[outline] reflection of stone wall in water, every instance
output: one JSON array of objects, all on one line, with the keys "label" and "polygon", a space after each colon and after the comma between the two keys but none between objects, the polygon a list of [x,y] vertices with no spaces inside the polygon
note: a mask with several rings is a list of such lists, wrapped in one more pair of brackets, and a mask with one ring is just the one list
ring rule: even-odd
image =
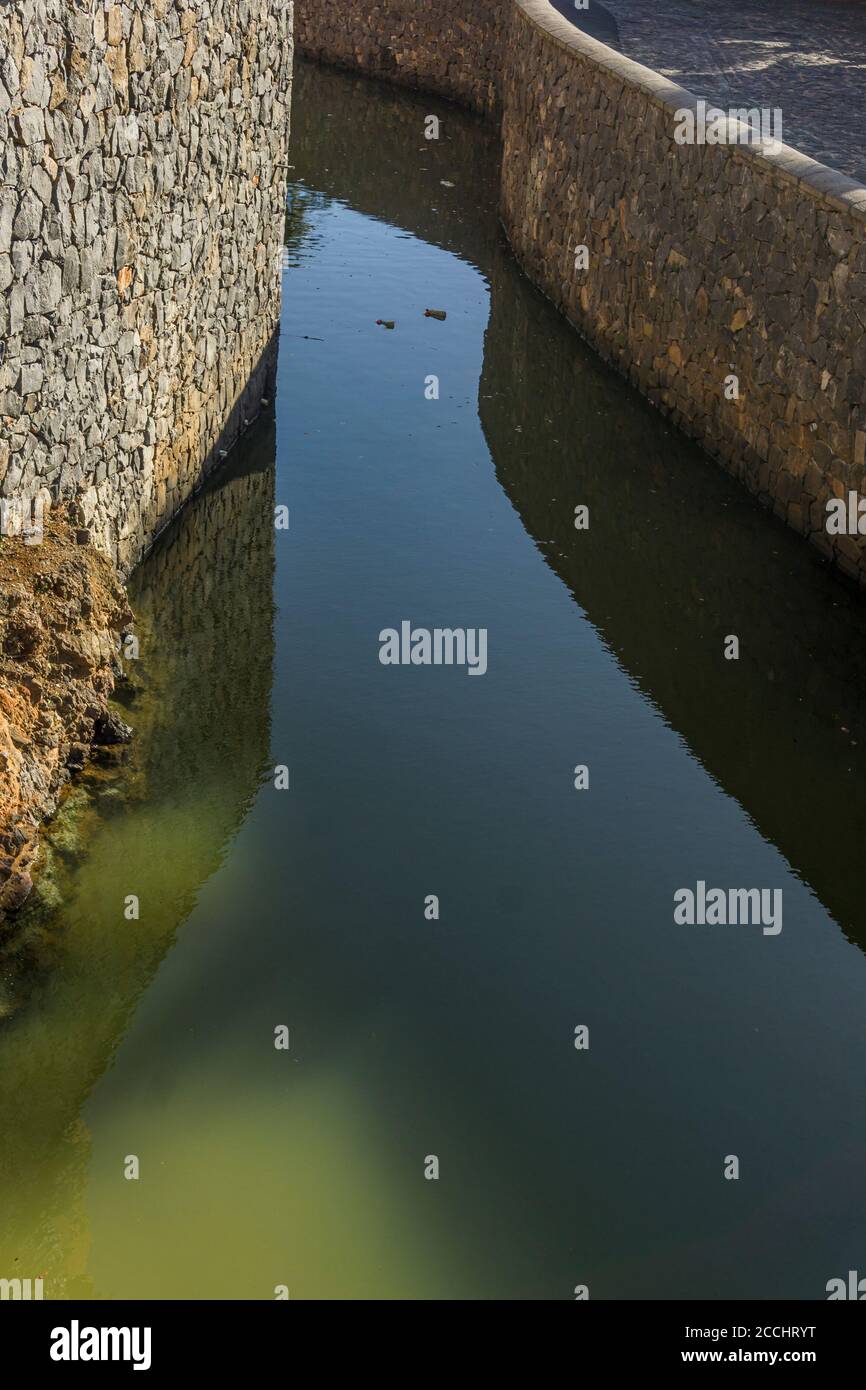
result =
[{"label": "reflection of stone wall in water", "polygon": [[[495,219],[498,193],[497,142],[494,133],[481,122],[427,98],[388,91],[350,73],[301,61],[295,67],[292,131],[293,176],[319,191],[349,203],[354,209],[398,224],[401,228],[469,259],[484,270],[499,239]],[[438,113],[441,119],[438,139],[425,139],[425,115]],[[457,183],[452,189],[442,186],[442,179]],[[480,211],[489,209],[491,217],[479,216]],[[339,113],[339,119],[328,119],[328,113]]]},{"label": "reflection of stone wall in water", "polygon": [[[827,501],[866,488],[866,347],[866,189],[791,150],[746,149],[741,143],[676,142],[677,112],[697,109],[697,97],[582,34],[544,0],[502,0],[491,25],[480,0],[469,0],[456,20],[454,0],[390,0],[382,6],[367,0],[298,0],[296,20],[300,52],[437,92],[502,118],[501,216],[516,255],[530,277],[593,345],[687,434],[694,437],[794,529],[807,536],[845,572],[866,586],[866,537],[827,534]],[[493,101],[478,103],[475,75],[490,83]],[[588,265],[575,264],[578,247],[587,248]]]},{"label": "reflection of stone wall in water", "polygon": [[74,8],[63,0],[26,0],[0,10],[0,337],[0,492],[7,497],[31,497],[45,484],[56,497],[79,497],[95,541],[127,569],[195,487],[217,454],[257,411],[263,388],[258,365],[277,327],[290,89],[292,5],[265,0],[121,0],[116,5],[90,0]]},{"label": "reflection of stone wall in water", "polygon": [[[255,791],[268,755],[270,698],[273,658],[274,476],[273,472],[274,428],[272,420],[262,424],[240,460],[203,491],[192,508],[185,510],[131,581],[131,599],[142,620],[158,699],[151,699],[149,724],[141,736],[147,739],[147,759],[153,769],[143,790],[146,797],[188,799],[191,806],[220,807],[220,843],[213,842],[214,854],[238,826]],[[216,866],[191,866],[199,876]]]},{"label": "reflection of stone wall in water", "polygon": [[[496,206],[497,152],[455,113],[445,126],[463,157],[464,140],[472,155],[473,215],[464,220],[463,201],[431,196],[430,161],[406,158],[414,128],[404,96],[393,103],[350,75],[301,65],[296,72],[298,103],[293,135],[296,172],[308,187],[335,194],[358,210],[394,223],[473,260],[491,280],[491,321],[486,337],[479,410],[497,474],[529,532],[618,657],[706,766],[809,880],[845,929],[857,935],[858,909],[849,875],[834,875],[835,846],[848,835],[848,853],[855,854],[858,813],[841,822],[829,789],[848,779],[855,804],[866,779],[845,773],[866,754],[866,652],[856,611],[845,592],[815,573],[815,558],[781,530],[770,549],[766,517],[605,369],[564,323],[552,324],[548,303],[531,293],[498,238],[475,226],[478,208]],[[378,158],[362,165],[343,130],[363,131],[382,109],[377,131]],[[738,668],[735,695],[721,659],[723,638],[731,630],[747,634]],[[572,508],[580,501],[591,506],[591,530],[576,536]],[[349,116],[332,123],[323,118],[330,110]]]},{"label": "reflection of stone wall in water", "polygon": [[[519,292],[511,259],[499,256],[491,281],[492,298],[478,408],[499,479],[548,563],[572,592],[610,648],[710,772],[804,875],[846,932],[866,946],[855,877],[836,866],[857,861],[860,828],[866,821],[866,642],[859,600],[829,580],[816,557],[780,526],[769,544],[766,519],[729,480],[620,385],[585,347],[577,348],[564,322],[551,333],[550,307],[539,296]],[[740,661],[730,664],[721,657],[727,633],[740,636]],[[590,507],[589,530],[575,531],[574,506]],[[849,787],[844,807],[837,800],[841,785]]]},{"label": "reflection of stone wall in water", "polygon": [[[224,845],[239,827],[257,791],[269,750],[273,650],[274,422],[263,418],[251,433],[243,459],[212,480],[175,521],[131,580],[133,602],[143,616],[141,678],[146,690],[133,713],[139,734],[133,746],[122,810],[111,798],[87,832],[77,866],[60,881],[62,930],[57,948],[72,956],[68,968],[52,971],[36,1008],[23,1008],[4,1025],[0,1113],[17,1115],[16,1126],[0,1125],[0,1188],[15,1193],[14,1208],[0,1224],[0,1272],[5,1273],[25,1251],[35,1273],[44,1274],[46,1298],[100,1296],[88,1278],[89,1215],[85,1204],[91,1149],[85,1120],[78,1118],[85,1100],[127,1031],[131,1015],[203,885],[219,866]],[[141,920],[128,924],[121,913],[125,893],[137,890],[142,898]],[[28,931],[26,907],[20,931]]]}]

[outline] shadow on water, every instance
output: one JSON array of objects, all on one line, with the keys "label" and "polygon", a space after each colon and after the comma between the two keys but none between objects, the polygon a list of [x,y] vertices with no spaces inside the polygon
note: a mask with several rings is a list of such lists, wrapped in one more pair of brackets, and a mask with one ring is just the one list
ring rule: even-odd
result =
[{"label": "shadow on water", "polygon": [[[514,297],[512,268],[501,264],[494,275],[479,410],[499,480],[548,563],[565,583],[622,665],[723,789],[738,800],[764,837],[775,844],[852,940],[866,948],[857,848],[866,820],[866,616],[860,598],[830,574],[809,548],[740,492],[736,484],[684,441],[661,430],[648,405],[624,395],[618,383],[582,349],[569,358],[556,341],[565,326],[550,331],[548,306],[530,296]],[[570,509],[580,503],[590,507],[590,529],[576,534]],[[728,634],[740,637],[739,661],[723,659]]]},{"label": "shadow on water", "polygon": [[[497,185],[494,143],[487,130],[464,118],[448,120],[448,107],[304,64],[297,73],[299,107],[344,109],[341,122],[302,121],[294,138],[295,172],[310,190],[337,196],[359,211],[400,227],[472,261],[490,281],[491,305],[479,391],[479,414],[498,479],[547,563],[565,583],[623,667],[723,789],[732,795],[827,907],[849,939],[866,948],[857,852],[866,818],[866,616],[862,601],[797,537],[768,515],[696,447],[662,425],[654,411],[616,378],[526,284],[495,224]],[[441,140],[428,142],[424,161],[406,160],[405,151],[428,109],[442,114]],[[453,167],[461,168],[461,184],[430,205],[431,165],[444,180]],[[382,150],[381,167],[364,166],[356,151],[369,138]],[[574,506],[590,506],[590,528],[574,531]],[[727,634],[740,637],[739,662],[722,657]]]},{"label": "shadow on water", "polygon": [[[142,993],[148,988],[195,902],[199,888],[217,869],[256,795],[268,754],[273,647],[272,623],[274,421],[264,417],[244,440],[243,453],[208,484],[165,533],[129,583],[142,641],[137,685],[141,688],[128,713],[137,733],[129,765],[114,783],[93,779],[78,799],[74,821],[46,837],[54,890],[63,908],[35,907],[21,925],[22,953],[51,968],[21,982],[30,987],[26,1005],[3,1025],[0,1094],[0,1194],[14,1192],[14,1204],[3,1204],[0,1232],[0,1268],[6,1276],[25,1250],[31,1266],[23,1277],[44,1277],[53,1297],[92,1296],[87,1266],[89,1237],[84,1205],[90,1153],[90,1134],[79,1113],[93,1085],[109,1067]],[[125,921],[125,902],[131,893],[140,900],[140,919]]]},{"label": "shadow on water", "polygon": [[[485,123],[434,99],[416,96],[376,81],[302,62],[296,66],[290,176],[303,183],[302,197],[326,195],[365,215],[392,224],[467,261],[488,275],[501,240],[495,216],[498,198],[498,140]],[[429,140],[424,136],[427,113],[440,117],[439,138]],[[358,157],[361,150],[376,150],[376,159]],[[442,190],[431,203],[431,185]]]}]

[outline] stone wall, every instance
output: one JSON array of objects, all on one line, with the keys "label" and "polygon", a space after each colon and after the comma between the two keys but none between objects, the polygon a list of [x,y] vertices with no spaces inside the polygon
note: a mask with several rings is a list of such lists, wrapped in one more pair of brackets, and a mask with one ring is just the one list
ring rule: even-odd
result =
[{"label": "stone wall", "polygon": [[273,364],[278,317],[292,54],[292,4],[274,0],[5,0],[0,12],[0,496],[27,502],[45,487],[54,498],[79,498],[82,523],[125,571],[129,569],[257,410]]},{"label": "stone wall", "polygon": [[510,0],[349,0],[338,4],[331,0],[300,0],[295,9],[295,36],[299,51],[320,61],[354,69],[437,94],[460,103],[486,116],[499,112],[498,93],[502,67],[502,49]]},{"label": "stone wall", "polygon": [[[625,372],[637,387],[797,530],[807,534],[846,571],[866,582],[864,537],[828,537],[826,500],[852,489],[866,494],[866,190],[785,146],[774,154],[738,145],[680,145],[674,141],[675,111],[697,107],[693,95],[575,31],[542,0],[519,0],[513,10],[504,81],[502,215],[515,252],[529,274],[601,353]],[[588,269],[575,270],[575,246],[588,247]]]},{"label": "stone wall", "polygon": [[[515,253],[529,275],[605,358],[777,513],[861,583],[866,582],[866,537],[828,535],[826,502],[851,490],[866,496],[866,189],[784,146],[776,152],[741,145],[677,144],[675,111],[697,109],[696,97],[581,33],[543,0],[502,0],[497,22],[485,25],[477,1],[430,0],[422,9],[411,0],[391,0],[383,9],[363,0],[346,0],[336,20],[329,0],[297,0],[299,44],[309,54],[387,77],[386,52],[395,76],[501,117],[502,151],[501,217]],[[476,37],[468,52],[451,44],[456,9]],[[470,94],[480,72],[494,93],[486,107]],[[577,269],[575,251],[587,247],[587,269]]]}]

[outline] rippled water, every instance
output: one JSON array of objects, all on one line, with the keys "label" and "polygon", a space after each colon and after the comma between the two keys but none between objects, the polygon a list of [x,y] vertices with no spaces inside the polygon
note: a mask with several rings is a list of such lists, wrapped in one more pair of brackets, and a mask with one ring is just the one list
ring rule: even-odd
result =
[{"label": "rippled water", "polygon": [[[862,1265],[866,963],[860,864],[866,809],[865,610],[819,561],[602,366],[515,269],[496,223],[496,151],[484,130],[448,106],[304,66],[297,75],[279,379],[275,405],[223,474],[186,510],[133,580],[142,640],[132,760],[118,775],[93,777],[48,838],[51,871],[3,964],[10,1016],[0,1029],[0,1277],[44,1277],[46,1297],[270,1298],[284,1284],[293,1298],[565,1298],[584,1283],[593,1298],[825,1297],[826,1280]],[[486,627],[489,671],[380,665],[378,632],[408,619],[416,626]],[[783,889],[784,929],[675,925],[672,894],[697,883]],[[274,532],[274,504],[290,507],[290,530]],[[426,114],[442,117],[441,140],[424,140]],[[590,766],[590,790],[573,789],[575,765]],[[721,655],[729,633],[741,638],[738,663]],[[590,507],[590,530],[573,529],[576,505]],[[274,789],[275,765],[289,767],[290,790]],[[724,1180],[726,1156],[739,1156],[740,1180]],[[290,1050],[274,1049],[277,1026],[290,1028]],[[140,897],[140,920],[123,916],[129,894]],[[589,1050],[574,1049],[576,1026],[589,1027]],[[439,921],[424,918],[429,894],[440,897]],[[424,399],[429,375],[440,379],[439,401]]]}]

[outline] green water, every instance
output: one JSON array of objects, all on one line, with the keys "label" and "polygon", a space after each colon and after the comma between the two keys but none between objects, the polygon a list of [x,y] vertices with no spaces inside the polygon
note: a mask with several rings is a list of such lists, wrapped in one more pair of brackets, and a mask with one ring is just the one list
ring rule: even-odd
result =
[{"label": "green water", "polygon": [[[185,511],[132,581],[143,646],[128,714],[138,737],[125,767],[93,777],[47,839],[52,872],[2,960],[7,1018],[0,1028],[0,1277],[44,1278],[46,1298],[271,1298],[280,1284],[295,1298],[570,1298],[579,1283],[595,1298],[824,1298],[827,1280],[863,1266],[866,1223],[860,1198],[866,1145],[866,971],[861,862],[866,813],[865,609],[811,554],[599,363],[515,269],[496,221],[496,151],[485,131],[450,107],[303,65],[297,74],[280,365],[275,402],[224,473]],[[486,627],[488,672],[379,664],[379,631],[407,619],[417,626]],[[674,924],[673,893],[696,884],[783,889],[784,930]],[[273,530],[274,504],[290,507],[290,530]],[[575,764],[590,766],[590,790],[573,789]],[[423,138],[428,113],[442,117],[440,141]],[[575,505],[590,507],[590,530],[574,531]],[[721,655],[729,633],[740,636],[739,662]],[[290,789],[275,790],[275,765],[290,768]],[[427,895],[440,897],[439,921],[424,918]],[[723,1178],[729,1154],[740,1158],[739,1180]],[[289,1051],[273,1047],[278,1026],[290,1028]],[[589,1026],[589,1050],[572,1045],[579,1024]],[[141,901],[138,921],[123,916],[129,894]],[[439,1181],[424,1178],[428,1156],[439,1157]],[[429,375],[439,376],[439,400],[424,399]]]}]

